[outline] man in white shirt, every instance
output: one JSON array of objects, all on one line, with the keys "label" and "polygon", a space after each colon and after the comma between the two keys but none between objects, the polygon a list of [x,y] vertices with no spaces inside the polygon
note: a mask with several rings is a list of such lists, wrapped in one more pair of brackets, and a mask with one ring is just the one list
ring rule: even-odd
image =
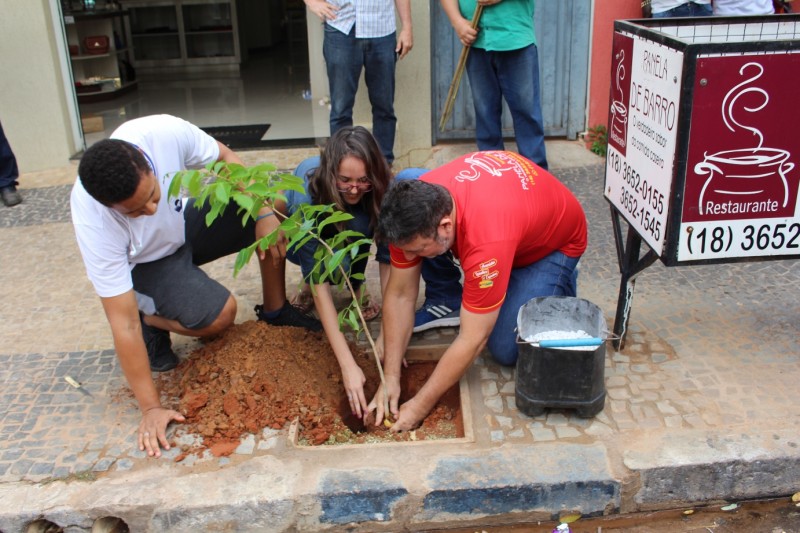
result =
[{"label": "man in white shirt", "polygon": [[[88,276],[100,298],[112,331],[115,348],[123,371],[143,414],[139,427],[139,447],[153,457],[161,455],[159,444],[169,450],[165,427],[172,421],[184,421],[181,413],[162,407],[150,372],[172,370],[180,361],[171,349],[170,332],[197,337],[215,335],[235,322],[237,302],[226,288],[203,272],[198,266],[236,252],[268,233],[271,210],[265,207],[257,219],[243,226],[235,209],[229,209],[209,227],[204,222],[209,207],[194,208],[193,201],[168,197],[167,192],[173,173],[190,168],[199,168],[216,161],[242,164],[236,154],[192,124],[167,114],[130,120],[118,128],[110,137],[91,146],[83,155],[70,199],[73,224]],[[272,283],[264,254],[260,258],[264,304],[256,309],[258,318],[272,324],[300,326],[320,330],[319,322],[301,314],[287,302],[283,283]]]},{"label": "man in white shirt", "polygon": [[[325,22],[324,29],[323,52],[326,64],[331,102],[330,119],[330,136],[343,127],[353,125],[352,113],[361,73],[363,69],[370,102],[372,106],[372,132],[390,166],[394,159],[393,149],[396,129],[396,117],[394,112],[395,74],[396,61],[406,56],[413,46],[413,39],[410,0],[304,0],[309,9]],[[401,22],[400,34],[396,33],[395,7]]]},{"label": "man in white shirt", "polygon": [[725,16],[748,15],[766,15],[775,13],[773,0],[714,0],[713,10],[715,15]]}]

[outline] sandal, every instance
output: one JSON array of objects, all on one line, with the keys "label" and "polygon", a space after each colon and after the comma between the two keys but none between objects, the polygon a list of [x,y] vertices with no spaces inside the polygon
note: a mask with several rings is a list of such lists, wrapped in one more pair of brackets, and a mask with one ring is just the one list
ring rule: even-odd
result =
[{"label": "sandal", "polygon": [[308,285],[304,285],[296,295],[290,301],[291,305],[300,311],[305,314],[309,313],[314,307],[314,301],[313,296],[309,289]]},{"label": "sandal", "polygon": [[362,313],[366,321],[370,321],[374,319],[380,315],[381,310],[381,306],[377,303],[372,301],[371,295],[367,294],[364,295]]}]

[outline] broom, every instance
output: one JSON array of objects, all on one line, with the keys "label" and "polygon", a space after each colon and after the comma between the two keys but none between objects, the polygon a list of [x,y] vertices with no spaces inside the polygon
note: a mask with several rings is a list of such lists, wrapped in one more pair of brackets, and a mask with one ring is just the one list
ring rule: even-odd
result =
[{"label": "broom", "polygon": [[[445,125],[449,119],[457,96],[458,90],[460,84],[468,54],[471,46],[464,45],[461,52],[457,67],[450,85],[444,109],[439,124],[440,131],[444,131]],[[471,27],[476,30],[483,9],[483,5],[477,5],[471,23]]]}]

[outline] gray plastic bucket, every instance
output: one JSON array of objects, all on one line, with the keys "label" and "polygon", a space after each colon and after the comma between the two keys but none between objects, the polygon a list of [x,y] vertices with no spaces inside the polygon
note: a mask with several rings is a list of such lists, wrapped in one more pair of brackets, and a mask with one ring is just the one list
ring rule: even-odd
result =
[{"label": "gray plastic bucket", "polygon": [[533,337],[542,332],[557,331],[573,332],[581,330],[593,337],[605,338],[609,332],[601,308],[586,300],[574,297],[549,296],[532,299],[519,309],[517,323],[519,351],[516,369],[516,381],[515,388],[516,404],[520,411],[529,416],[539,416],[548,408],[575,409],[578,416],[585,418],[593,417],[603,409],[606,394],[604,380],[605,356],[605,341],[594,349],[544,348],[525,340]]}]

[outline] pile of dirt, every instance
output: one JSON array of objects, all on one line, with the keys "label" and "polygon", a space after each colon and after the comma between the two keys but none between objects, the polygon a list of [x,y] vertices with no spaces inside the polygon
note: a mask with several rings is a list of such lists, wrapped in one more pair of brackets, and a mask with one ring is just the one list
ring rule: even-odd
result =
[{"label": "pile of dirt", "polygon": [[[198,348],[175,371],[157,376],[157,384],[167,404],[186,415],[183,431],[201,436],[204,448],[208,448],[216,455],[227,455],[233,452],[244,434],[259,434],[263,428],[283,429],[295,419],[299,421],[298,443],[311,445],[452,438],[463,436],[458,388],[451,389],[416,431],[393,434],[383,427],[365,426],[352,416],[345,397],[340,370],[332,350],[324,335],[299,328],[270,326],[262,322],[250,321],[229,328],[223,335]],[[403,373],[403,400],[414,395],[432,371],[433,363],[410,365]],[[380,381],[373,356],[356,345],[351,345],[354,356],[367,377],[366,394],[371,399]],[[193,449],[184,452],[195,453],[201,450]]]}]

